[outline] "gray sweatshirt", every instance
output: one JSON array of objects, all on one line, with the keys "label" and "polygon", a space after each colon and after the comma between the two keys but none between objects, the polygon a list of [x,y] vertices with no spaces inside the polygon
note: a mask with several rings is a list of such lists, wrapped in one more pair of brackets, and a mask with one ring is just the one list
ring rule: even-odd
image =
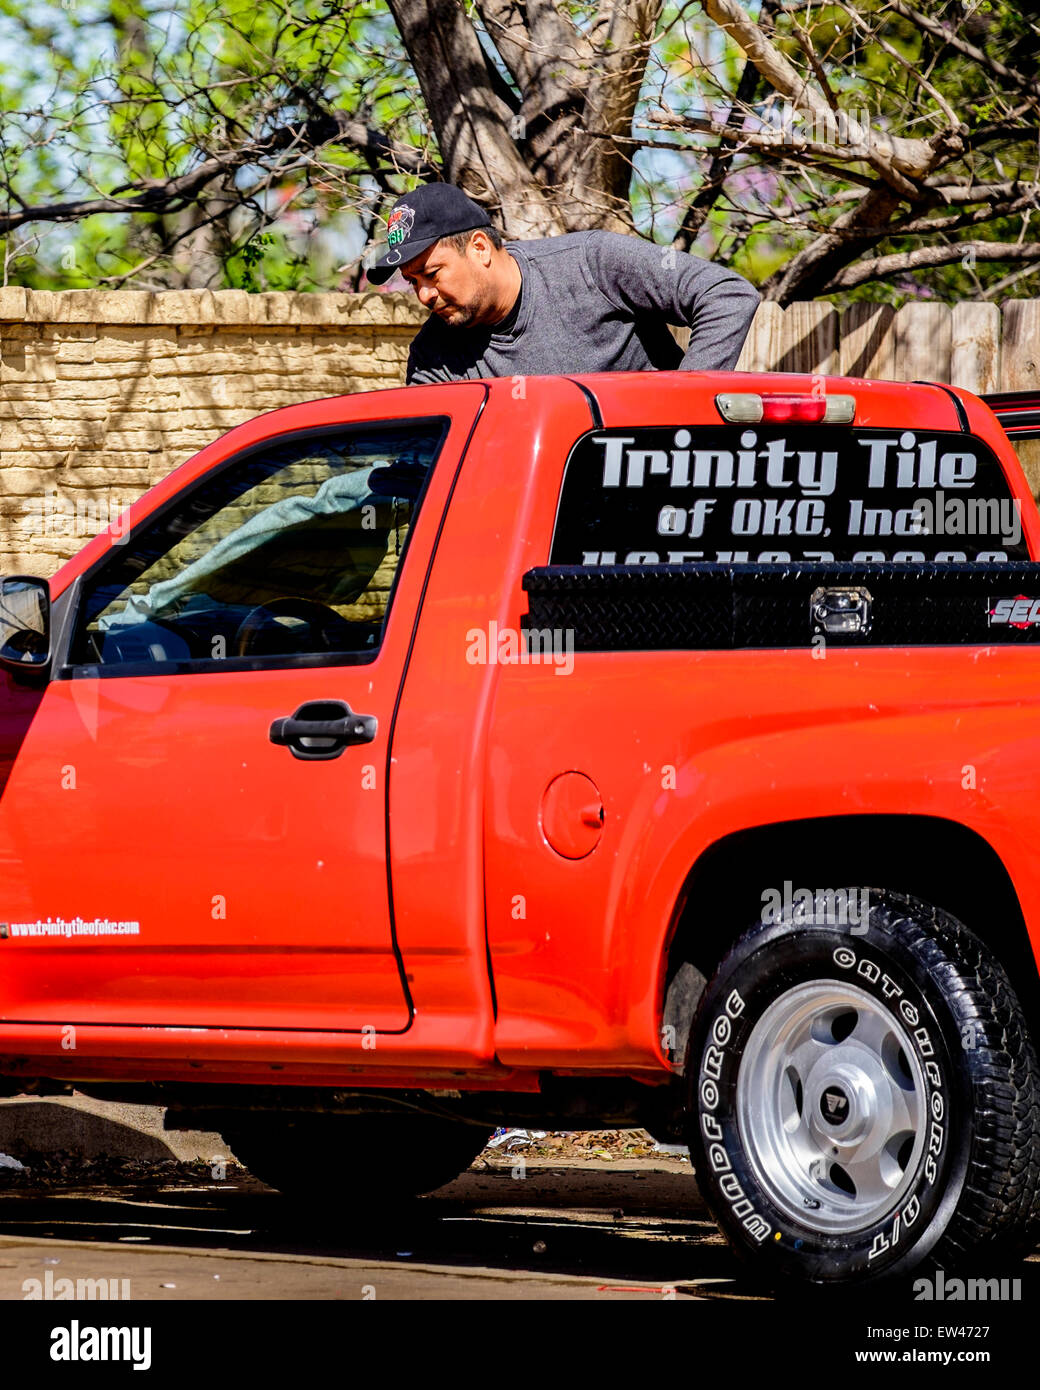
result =
[{"label": "gray sweatshirt", "polygon": [[[410,384],[490,377],[660,369],[733,369],[761,296],[744,278],[725,268],[634,236],[595,230],[506,245],[521,269],[522,283],[519,305],[497,326],[452,327],[432,313],[410,345],[406,380]],[[685,356],[666,325],[690,326],[690,341]]]}]

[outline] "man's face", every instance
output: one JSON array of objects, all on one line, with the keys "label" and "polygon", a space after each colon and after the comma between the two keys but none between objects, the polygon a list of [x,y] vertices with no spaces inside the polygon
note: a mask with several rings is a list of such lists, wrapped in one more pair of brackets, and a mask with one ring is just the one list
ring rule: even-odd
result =
[{"label": "man's face", "polygon": [[401,275],[414,288],[421,303],[452,327],[479,324],[494,304],[490,266],[483,263],[487,257],[481,254],[480,240],[470,242],[463,254],[443,242],[437,243],[401,267]]}]

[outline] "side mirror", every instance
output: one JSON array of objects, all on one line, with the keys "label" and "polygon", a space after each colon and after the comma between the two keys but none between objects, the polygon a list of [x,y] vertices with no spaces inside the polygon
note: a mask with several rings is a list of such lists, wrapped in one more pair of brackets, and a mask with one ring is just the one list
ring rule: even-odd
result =
[{"label": "side mirror", "polygon": [[23,576],[0,579],[0,668],[21,674],[44,671],[50,662],[50,609],[49,586],[46,580]]}]

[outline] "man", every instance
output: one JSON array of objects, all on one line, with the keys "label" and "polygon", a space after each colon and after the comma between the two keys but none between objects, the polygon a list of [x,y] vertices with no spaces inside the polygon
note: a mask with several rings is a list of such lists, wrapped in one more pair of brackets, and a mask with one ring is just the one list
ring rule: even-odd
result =
[{"label": "man", "polygon": [[[489,377],[659,369],[733,369],[761,296],[744,278],[719,266],[635,236],[592,230],[535,240],[505,243],[485,212],[456,186],[441,183],[423,186],[397,200],[388,219],[388,252],[367,272],[370,283],[383,284],[398,268],[431,313],[411,344],[406,379],[409,384]],[[690,340],[685,355],[666,325],[690,326]]]}]

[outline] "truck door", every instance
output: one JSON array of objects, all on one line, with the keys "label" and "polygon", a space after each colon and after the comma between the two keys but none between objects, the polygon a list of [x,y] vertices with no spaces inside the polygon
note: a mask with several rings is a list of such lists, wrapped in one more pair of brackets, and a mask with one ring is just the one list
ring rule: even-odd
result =
[{"label": "truck door", "polygon": [[380,418],[378,394],[350,403],[351,422],[329,424],[329,403],[317,403],[311,414],[322,426],[273,435],[227,456],[155,509],[77,580],[51,680],[22,725],[0,806],[0,1018],[7,1021],[393,1031],[407,1029],[413,1014],[393,932],[387,849],[387,783],[395,707],[446,498],[485,388],[430,393],[430,404],[451,407],[419,418]]}]

